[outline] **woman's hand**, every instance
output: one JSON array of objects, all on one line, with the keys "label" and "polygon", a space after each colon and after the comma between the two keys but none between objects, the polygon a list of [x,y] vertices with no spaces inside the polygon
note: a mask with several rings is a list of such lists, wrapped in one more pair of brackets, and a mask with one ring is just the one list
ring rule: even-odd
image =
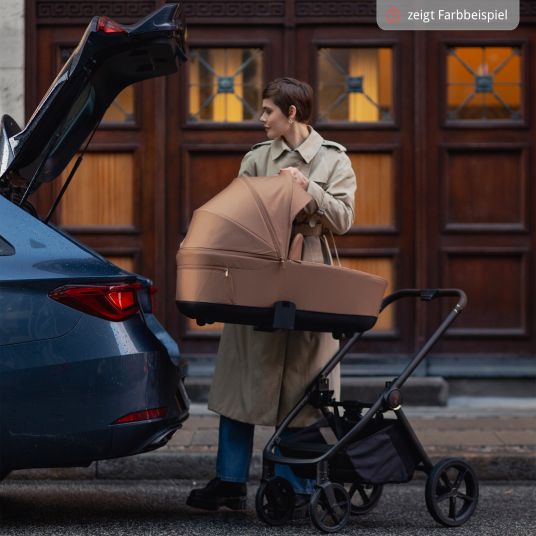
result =
[{"label": "woman's hand", "polygon": [[293,178],[298,184],[302,189],[307,190],[309,183],[308,178],[304,176],[302,172],[295,167],[288,167],[280,169],[280,172],[289,172]]}]

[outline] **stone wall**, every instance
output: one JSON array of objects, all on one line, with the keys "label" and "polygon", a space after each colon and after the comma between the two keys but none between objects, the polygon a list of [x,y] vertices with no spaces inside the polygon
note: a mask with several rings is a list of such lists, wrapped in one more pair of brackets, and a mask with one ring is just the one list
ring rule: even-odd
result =
[{"label": "stone wall", "polygon": [[22,127],[24,123],[24,0],[1,0],[2,6],[2,15],[0,19],[0,115],[7,114],[11,115]]}]

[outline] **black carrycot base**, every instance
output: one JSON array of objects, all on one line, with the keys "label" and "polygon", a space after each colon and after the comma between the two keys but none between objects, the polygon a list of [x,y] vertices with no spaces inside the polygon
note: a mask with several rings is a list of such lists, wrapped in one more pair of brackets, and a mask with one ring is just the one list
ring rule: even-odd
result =
[{"label": "black carrycot base", "polygon": [[261,330],[271,331],[277,329],[299,330],[321,332],[332,332],[336,334],[350,334],[368,331],[373,327],[378,317],[361,315],[350,315],[305,311],[297,309],[293,303],[284,301],[278,302],[272,307],[253,307],[237,305],[228,305],[200,302],[177,301],[177,306],[180,312],[186,316],[196,320],[199,325],[209,324],[218,322],[247,325],[251,325]]}]

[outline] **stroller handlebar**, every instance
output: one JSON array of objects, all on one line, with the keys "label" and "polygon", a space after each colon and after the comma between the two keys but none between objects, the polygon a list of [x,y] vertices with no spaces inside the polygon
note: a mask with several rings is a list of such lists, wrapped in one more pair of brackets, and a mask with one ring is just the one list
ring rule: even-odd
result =
[{"label": "stroller handlebar", "polygon": [[455,307],[457,313],[464,309],[467,303],[467,297],[464,291],[460,289],[453,289],[403,289],[395,292],[385,297],[382,302],[380,310],[381,312],[392,303],[406,297],[412,297],[419,298],[423,301],[431,301],[437,298],[446,297],[458,297],[459,299]]}]

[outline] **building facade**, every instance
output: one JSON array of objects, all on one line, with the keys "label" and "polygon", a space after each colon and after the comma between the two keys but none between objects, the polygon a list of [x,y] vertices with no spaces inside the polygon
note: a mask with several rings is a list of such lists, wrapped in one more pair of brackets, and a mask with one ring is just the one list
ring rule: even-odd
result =
[{"label": "building facade", "polygon": [[[252,144],[265,139],[258,117],[262,86],[270,79],[287,74],[308,81],[315,89],[316,101],[312,124],[323,136],[346,145],[358,178],[355,224],[347,235],[337,238],[338,253],[344,266],[379,274],[389,280],[389,290],[404,288],[460,287],[469,294],[469,306],[436,347],[420,374],[520,382],[536,393],[536,313],[534,309],[536,218],[535,157],[536,109],[533,91],[536,86],[536,1],[521,0],[521,23],[515,31],[385,32],[375,25],[375,0],[337,1],[285,0],[199,0],[182,2],[188,23],[189,61],[176,76],[145,82],[121,92],[101,123],[74,181],[55,215],[55,223],[121,266],[151,276],[159,290],[155,297],[157,313],[189,358],[192,375],[210,374],[221,326],[199,326],[180,317],[174,305],[175,253],[194,210],[215,194],[237,174],[241,158]],[[28,117],[73,49],[92,15],[106,15],[122,23],[131,23],[164,3],[160,0],[96,1],[25,0],[25,112]],[[344,374],[382,374],[396,371],[430,334],[453,303],[415,303],[408,300],[383,316],[344,363]],[[40,190],[36,200],[38,210],[46,211],[62,180]]]}]

